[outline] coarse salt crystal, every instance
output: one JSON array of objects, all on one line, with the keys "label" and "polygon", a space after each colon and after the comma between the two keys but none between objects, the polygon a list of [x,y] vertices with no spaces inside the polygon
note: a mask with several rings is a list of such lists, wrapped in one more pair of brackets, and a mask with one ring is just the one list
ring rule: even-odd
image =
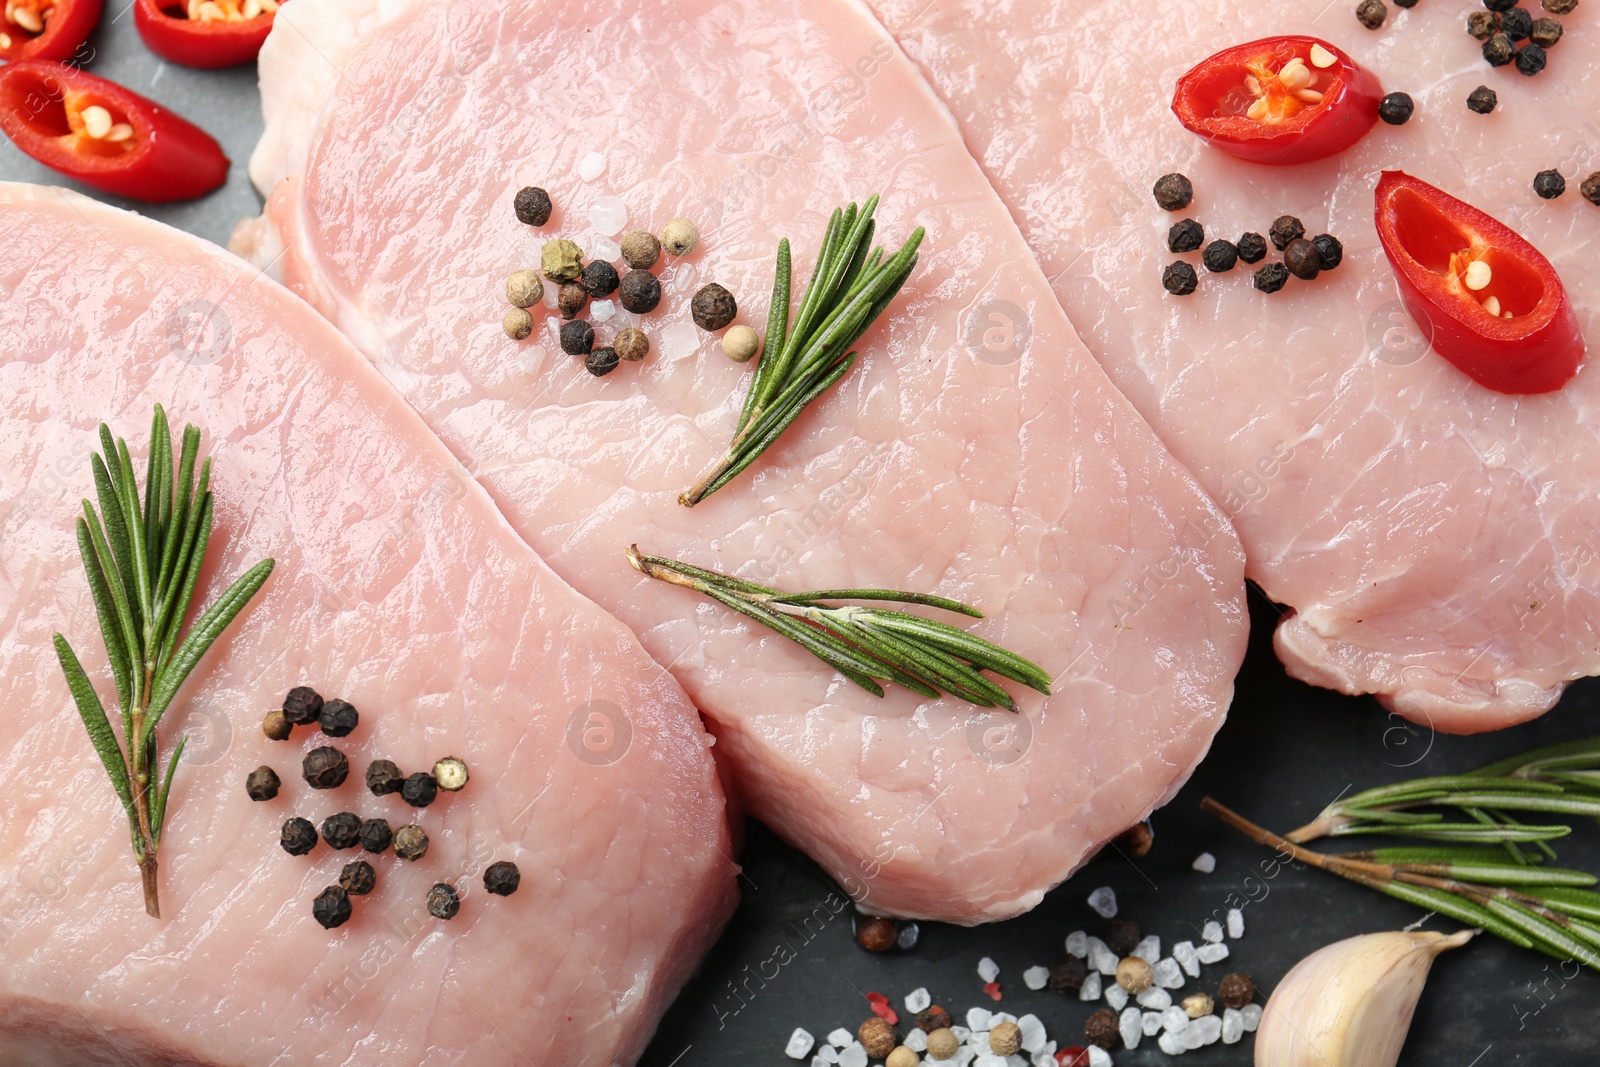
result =
[{"label": "coarse salt crystal", "polygon": [[1162,1030],[1163,1013],[1159,1011],[1145,1011],[1141,1017],[1141,1028],[1144,1036],[1153,1036]]},{"label": "coarse salt crystal", "polygon": [[1120,1011],[1126,1006],[1128,999],[1128,993],[1116,982],[1104,983],[1104,997],[1109,1007],[1115,1011]]},{"label": "coarse salt crystal", "polygon": [[1241,909],[1230,909],[1227,914],[1227,933],[1229,938],[1236,939],[1242,937],[1244,930],[1244,917]]},{"label": "coarse salt crystal", "polygon": [[968,1027],[958,1024],[954,1024],[950,1028],[960,1044],[964,1044],[970,1040],[972,1032]]},{"label": "coarse salt crystal", "polygon": [[1024,983],[1028,989],[1037,991],[1045,988],[1048,984],[1050,972],[1048,968],[1043,966],[1033,966],[1024,971],[1023,976]]},{"label": "coarse salt crystal", "polygon": [[1181,970],[1173,958],[1167,957],[1157,962],[1154,968],[1155,977],[1158,984],[1165,988],[1170,989],[1180,988],[1184,983],[1184,978]]},{"label": "coarse salt crystal", "polygon": [[900,928],[896,941],[897,948],[907,951],[915,947],[919,939],[920,933],[919,923],[913,922],[906,922]]},{"label": "coarse salt crystal", "polygon": [[1243,1031],[1248,1032],[1254,1032],[1258,1027],[1261,1020],[1263,1010],[1261,1005],[1251,1004],[1240,1009]]},{"label": "coarse salt crystal", "polygon": [[1197,953],[1192,941],[1182,941],[1173,946],[1173,957],[1181,966],[1184,972],[1191,977],[1199,977],[1201,972]]},{"label": "coarse salt crystal", "polygon": [[1202,930],[1202,941],[1213,943],[1221,942],[1223,938],[1223,929],[1220,923],[1213,920],[1205,923]]},{"label": "coarse salt crystal", "polygon": [[1197,950],[1197,956],[1202,963],[1213,964],[1227,958],[1230,953],[1228,946],[1222,943],[1215,943],[1202,946]]},{"label": "coarse salt crystal", "polygon": [[694,355],[700,347],[700,337],[698,331],[692,322],[678,322],[665,327],[661,332],[661,347],[663,356],[674,361]]},{"label": "coarse salt crystal", "polygon": [[1152,935],[1143,938],[1133,950],[1131,955],[1144,960],[1153,965],[1158,961],[1161,955],[1161,942],[1158,936]]},{"label": "coarse salt crystal", "polygon": [[1091,972],[1086,977],[1079,991],[1080,1001],[1090,1002],[1100,999],[1102,987],[1102,978],[1098,972]]},{"label": "coarse salt crystal", "polygon": [[1137,995],[1136,999],[1139,1005],[1147,1009],[1159,1012],[1164,1011],[1172,1005],[1171,994],[1164,988],[1160,986],[1153,986]]},{"label": "coarse salt crystal", "polygon": [[1005,1057],[1001,1057],[990,1054],[984,1054],[980,1053],[974,1061],[974,1067],[1010,1067]]},{"label": "coarse salt crystal", "polygon": [[827,1035],[827,1039],[830,1045],[842,1048],[848,1045],[855,1040],[854,1035],[847,1030],[841,1027],[831,1032]]},{"label": "coarse salt crystal", "polygon": [[1121,1014],[1119,1018],[1119,1031],[1124,1044],[1129,1049],[1136,1049],[1143,1034],[1142,1025],[1142,1014],[1137,1007],[1128,1007]]},{"label": "coarse salt crystal", "polygon": [[607,162],[605,156],[597,152],[590,151],[580,161],[578,167],[578,173],[581,180],[588,182],[597,179],[606,170]]},{"label": "coarse salt crystal", "polygon": [[1180,1034],[1183,1043],[1188,1050],[1194,1050],[1200,1048],[1206,1043],[1203,1039],[1205,1033],[1200,1028],[1196,1020]]},{"label": "coarse salt crystal", "polygon": [[1116,896],[1114,890],[1108,886],[1101,886],[1092,891],[1087,898],[1088,905],[1100,916],[1107,919],[1114,918],[1118,912]]},{"label": "coarse salt crystal", "polygon": [[681,293],[686,292],[694,285],[697,275],[696,264],[686,262],[678,264],[670,270],[670,274],[664,275],[662,280],[669,285],[676,291]]},{"label": "coarse salt crystal", "polygon": [[1193,861],[1192,866],[1193,869],[1202,873],[1213,873],[1216,867],[1216,859],[1210,852],[1203,852]]},{"label": "coarse salt crystal", "polygon": [[976,1050],[969,1046],[960,1047],[953,1062],[956,1067],[966,1067],[973,1062],[977,1055]]},{"label": "coarse salt crystal", "polygon": [[914,1052],[923,1053],[927,1047],[927,1032],[918,1027],[914,1026],[907,1031],[903,1044]]},{"label": "coarse salt crystal", "polygon": [[1188,1050],[1180,1035],[1168,1031],[1161,1034],[1158,1040],[1158,1047],[1166,1054],[1175,1056],[1181,1055]]},{"label": "coarse salt crystal", "polygon": [[830,1044],[824,1044],[818,1051],[818,1055],[812,1059],[814,1064],[818,1059],[827,1064],[837,1064],[839,1057],[839,1051]]},{"label": "coarse salt crystal", "polygon": [[820,1053],[812,1058],[810,1062],[810,1067],[831,1067],[834,1061],[826,1060]]},{"label": "coarse salt crystal", "polygon": [[1117,955],[1107,946],[1105,942],[1096,937],[1090,937],[1088,941],[1088,957],[1087,962],[1090,968],[1101,974],[1109,976],[1115,974],[1120,961]]},{"label": "coarse salt crystal", "polygon": [[613,301],[607,299],[593,301],[589,304],[590,316],[594,321],[603,322],[609,321],[616,314],[617,306]]},{"label": "coarse salt crystal", "polygon": [[992,982],[998,978],[1000,971],[998,964],[991,958],[986,956],[979,960],[977,972],[985,983]]},{"label": "coarse salt crystal", "polygon": [[587,240],[586,247],[591,260],[615,261],[621,257],[621,249],[619,244],[609,237],[596,234],[590,236]]},{"label": "coarse salt crystal", "polygon": [[993,1051],[989,1041],[989,1032],[986,1030],[973,1033],[968,1042],[969,1047],[975,1049],[980,1058],[993,1055]]},{"label": "coarse salt crystal", "polygon": [[615,235],[625,226],[628,216],[626,203],[619,197],[610,195],[597,198],[591,206],[589,216],[591,224],[598,233],[606,235]]},{"label": "coarse salt crystal", "polygon": [[927,1009],[931,1004],[931,995],[925,987],[919,987],[906,995],[903,1002],[907,1011],[915,1014]]},{"label": "coarse salt crystal", "polygon": [[973,1007],[968,1010],[966,1017],[968,1027],[973,1031],[987,1031],[990,1027],[991,1012],[980,1007]]},{"label": "coarse salt crystal", "polygon": [[841,1050],[838,1062],[839,1067],[866,1067],[869,1058],[863,1045],[858,1041],[853,1041]]},{"label": "coarse salt crystal", "polygon": [[796,1028],[789,1039],[785,1049],[786,1056],[796,1060],[803,1059],[810,1053],[815,1043],[814,1036],[802,1028]]},{"label": "coarse salt crystal", "polygon": [[1192,1027],[1201,1034],[1201,1045],[1208,1045],[1216,1042],[1221,1038],[1223,1022],[1217,1015],[1206,1015],[1194,1021]]},{"label": "coarse salt crystal", "polygon": [[1242,1014],[1238,1009],[1226,1008],[1222,1017],[1222,1023],[1221,1040],[1226,1044],[1234,1044],[1241,1040],[1243,1032],[1243,1019]]},{"label": "coarse salt crystal", "polygon": [[1097,1045],[1091,1045],[1088,1050],[1089,1067],[1112,1067],[1113,1061],[1109,1053]]},{"label": "coarse salt crystal", "polygon": [[992,1030],[994,1028],[1005,1022],[1010,1022],[1015,1023],[1018,1021],[1016,1017],[1005,1012],[996,1012],[991,1015],[988,1028]]},{"label": "coarse salt crystal", "polygon": [[1186,1013],[1181,1007],[1173,1006],[1162,1012],[1162,1023],[1163,1029],[1170,1033],[1181,1033],[1189,1027],[1191,1021]]},{"label": "coarse salt crystal", "polygon": [[1036,1053],[1044,1047],[1047,1039],[1047,1033],[1044,1024],[1036,1015],[1026,1014],[1016,1020],[1020,1033],[1020,1044],[1022,1049],[1030,1053]]},{"label": "coarse salt crystal", "polygon": [[1070,933],[1067,937],[1065,943],[1065,950],[1067,954],[1078,958],[1084,958],[1088,951],[1088,936],[1085,931],[1079,930]]},{"label": "coarse salt crystal", "polygon": [[1039,1050],[1032,1055],[1032,1061],[1033,1067],[1059,1067],[1055,1055],[1057,1042],[1049,1041]]}]

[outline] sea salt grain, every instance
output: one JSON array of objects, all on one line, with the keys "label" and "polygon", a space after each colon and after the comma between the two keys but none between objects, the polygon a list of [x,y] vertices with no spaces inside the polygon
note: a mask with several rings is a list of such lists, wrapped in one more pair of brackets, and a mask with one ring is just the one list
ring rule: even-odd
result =
[{"label": "sea salt grain", "polygon": [[1169,957],[1158,961],[1154,967],[1156,981],[1161,986],[1167,989],[1173,989],[1180,988],[1184,983],[1184,978],[1180,968],[1173,958]]},{"label": "sea salt grain", "polygon": [[595,180],[603,174],[607,165],[606,159],[601,153],[591,151],[582,158],[578,166],[578,173],[581,180],[588,182]]},{"label": "sea salt grain", "polygon": [[1152,935],[1143,938],[1133,950],[1131,955],[1144,960],[1153,965],[1158,961],[1161,955],[1161,942],[1158,936]]},{"label": "sea salt grain", "polygon": [[1048,968],[1041,966],[1035,966],[1027,969],[1023,974],[1023,982],[1029,990],[1042,990],[1048,983],[1050,973]]},{"label": "sea salt grain", "polygon": [[1215,1015],[1206,1015],[1194,1021],[1192,1027],[1200,1036],[1202,1045],[1214,1044],[1222,1036],[1223,1021]]},{"label": "sea salt grain", "polygon": [[916,946],[920,935],[920,928],[918,923],[908,922],[901,925],[896,941],[897,948],[908,951]]},{"label": "sea salt grain", "polygon": [[1100,999],[1102,987],[1102,979],[1099,972],[1090,972],[1086,977],[1079,991],[1080,1001],[1091,1002]]},{"label": "sea salt grain", "polygon": [[854,1035],[847,1030],[841,1027],[831,1032],[827,1035],[827,1039],[830,1045],[842,1048],[848,1045],[855,1040]]},{"label": "sea salt grain", "polygon": [[1173,957],[1181,966],[1184,972],[1191,977],[1199,977],[1201,972],[1198,956],[1194,945],[1189,941],[1183,941],[1174,945],[1172,951]]},{"label": "sea salt grain", "polygon": [[592,233],[588,238],[585,246],[591,260],[600,260],[611,262],[621,258],[621,246],[610,237]]},{"label": "sea salt grain", "polygon": [[1153,1011],[1147,1011],[1142,1014],[1141,1021],[1141,1028],[1144,1036],[1153,1036],[1161,1031],[1163,1016],[1163,1012]]},{"label": "sea salt grain", "polygon": [[1236,939],[1242,937],[1244,930],[1244,918],[1241,909],[1230,909],[1227,914],[1227,933],[1229,938]]},{"label": "sea salt grain", "polygon": [[920,987],[907,994],[904,1000],[904,1005],[907,1011],[913,1014],[923,1011],[931,1005],[931,995],[925,987]]},{"label": "sea salt grain", "polygon": [[1119,961],[1117,954],[1112,952],[1105,942],[1096,937],[1089,937],[1088,942],[1088,957],[1087,961],[1089,968],[1101,974],[1108,975],[1115,975]]},{"label": "sea salt grain", "polygon": [[972,1064],[977,1054],[975,1050],[970,1046],[964,1046],[959,1049],[953,1062],[956,1067],[967,1067]]},{"label": "sea salt grain", "polygon": [[1220,943],[1202,945],[1197,952],[1197,956],[1202,963],[1213,964],[1227,958],[1230,953],[1227,945]]},{"label": "sea salt grain", "polygon": [[786,1056],[798,1060],[803,1059],[809,1054],[815,1043],[813,1036],[802,1028],[796,1028],[789,1039],[785,1049]]},{"label": "sea salt grain", "polygon": [[1067,954],[1078,958],[1084,958],[1088,951],[1088,936],[1085,931],[1079,930],[1070,933],[1067,937],[1065,943],[1065,950]]},{"label": "sea salt grain", "polygon": [[968,1010],[966,1017],[968,1027],[973,1031],[987,1031],[990,1027],[991,1013],[986,1009],[979,1007],[973,1007]]},{"label": "sea salt grain", "polygon": [[853,1041],[841,1050],[838,1062],[839,1067],[867,1067],[869,1058],[863,1045],[857,1041]]},{"label": "sea salt grain", "polygon": [[1126,1006],[1128,999],[1128,993],[1117,982],[1104,983],[1104,996],[1107,1004],[1113,1011],[1120,1011]]},{"label": "sea salt grain", "polygon": [[903,1042],[906,1047],[919,1054],[925,1051],[927,1047],[927,1032],[913,1025],[907,1032]]},{"label": "sea salt grain", "polygon": [[1262,1015],[1262,1006],[1257,1004],[1251,1004],[1241,1009],[1242,1024],[1244,1032],[1254,1032],[1259,1025]]},{"label": "sea salt grain", "polygon": [[992,1030],[994,1028],[1005,1022],[1010,1022],[1014,1023],[1018,1022],[1016,1017],[1005,1012],[996,1012],[991,1015],[989,1022],[988,1029]]},{"label": "sea salt grain", "polygon": [[1161,1016],[1163,1029],[1170,1033],[1182,1033],[1190,1024],[1190,1020],[1186,1013],[1181,1007],[1173,1006],[1163,1011]]},{"label": "sea salt grain", "polygon": [[1216,867],[1216,859],[1210,852],[1203,852],[1193,861],[1192,865],[1193,869],[1202,873],[1213,873]]},{"label": "sea salt grain", "polygon": [[590,316],[594,321],[605,322],[613,318],[616,313],[617,306],[612,300],[597,300],[591,302],[589,308]]},{"label": "sea salt grain", "polygon": [[1158,1012],[1164,1011],[1172,1005],[1172,999],[1170,994],[1166,989],[1159,986],[1153,986],[1137,995],[1137,1003],[1147,1009]]},{"label": "sea salt grain", "polygon": [[1180,1035],[1169,1032],[1163,1032],[1158,1040],[1158,1046],[1161,1050],[1169,1055],[1182,1055],[1187,1049]]},{"label": "sea salt grain", "polygon": [[1119,1030],[1124,1045],[1129,1049],[1136,1049],[1143,1034],[1142,1023],[1142,1015],[1139,1009],[1135,1007],[1128,1007],[1121,1014],[1119,1021]]},{"label": "sea salt grain", "polygon": [[1089,1067],[1112,1067],[1113,1061],[1108,1052],[1096,1045],[1091,1045],[1088,1051]]},{"label": "sea salt grain", "polygon": [[692,322],[677,322],[661,330],[661,348],[663,356],[674,361],[694,355],[700,347],[700,337],[697,329]]},{"label": "sea salt grain", "polygon": [[1036,1015],[1026,1014],[1016,1020],[1020,1033],[1020,1043],[1023,1050],[1030,1053],[1035,1053],[1041,1050],[1046,1044],[1047,1034],[1044,1024]]},{"label": "sea salt grain", "polygon": [[1213,920],[1205,923],[1202,932],[1202,941],[1213,943],[1221,942],[1223,938],[1223,929],[1220,923]]},{"label": "sea salt grain", "polygon": [[977,972],[985,983],[994,982],[998,977],[1000,970],[996,962],[991,957],[984,957],[978,962]]},{"label": "sea salt grain", "polygon": [[818,1051],[818,1054],[812,1059],[813,1066],[819,1061],[825,1064],[838,1064],[839,1054],[838,1050],[831,1045],[824,1044]]},{"label": "sea salt grain", "polygon": [[1226,1044],[1234,1044],[1241,1040],[1243,1032],[1243,1019],[1242,1014],[1238,1009],[1228,1008],[1223,1012],[1222,1021],[1221,1041]]},{"label": "sea salt grain", "polygon": [[1107,919],[1114,918],[1118,912],[1116,896],[1114,890],[1108,886],[1102,886],[1092,891],[1087,899],[1088,905],[1100,916]]},{"label": "sea salt grain", "polygon": [[591,224],[597,233],[608,235],[615,235],[625,226],[628,216],[627,206],[621,198],[616,196],[604,196],[599,198],[591,205],[589,215]]}]

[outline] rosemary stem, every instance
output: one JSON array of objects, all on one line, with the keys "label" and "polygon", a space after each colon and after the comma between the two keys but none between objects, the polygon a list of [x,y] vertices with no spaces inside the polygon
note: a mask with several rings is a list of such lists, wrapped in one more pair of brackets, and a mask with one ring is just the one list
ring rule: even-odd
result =
[{"label": "rosemary stem", "polygon": [[146,746],[138,743],[138,739],[143,736],[144,724],[153,683],[153,668],[147,661],[144,665],[145,681],[144,690],[133,712],[133,731],[128,741],[134,781],[133,797],[138,826],[139,839],[136,858],[141,871],[146,911],[151,917],[159,918],[159,898],[156,871],[156,847],[152,830],[149,791],[149,771]]},{"label": "rosemary stem", "polygon": [[1331,869],[1330,857],[1316,851],[1303,848],[1292,840],[1262,828],[1208,796],[1201,800],[1200,807],[1258,844],[1275,848],[1297,860],[1322,869]]}]

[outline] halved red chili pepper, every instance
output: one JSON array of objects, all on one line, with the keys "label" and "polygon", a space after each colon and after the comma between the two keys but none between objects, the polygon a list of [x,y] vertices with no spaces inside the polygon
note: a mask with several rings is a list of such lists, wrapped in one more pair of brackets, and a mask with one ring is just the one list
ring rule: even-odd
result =
[{"label": "halved red chili pepper", "polygon": [[1505,394],[1545,393],[1559,388],[1574,375],[1587,350],[1573,309],[1554,267],[1533,245],[1503,223],[1425,182],[1398,171],[1384,171],[1377,186],[1375,212],[1378,235],[1397,278],[1403,303],[1437,352],[1482,385]]},{"label": "halved red chili pepper", "polygon": [[156,203],[198,197],[221,186],[230,164],[216,140],[199,128],[148,99],[101,77],[55,62],[32,60],[0,67],[0,126],[25,153],[48,167],[103,192]]},{"label": "halved red chili pepper", "polygon": [[1177,83],[1172,108],[1182,124],[1223,151],[1247,161],[1269,164],[1293,164],[1324,158],[1345,150],[1366,134],[1377,121],[1382,90],[1376,78],[1330,43],[1310,36],[1280,36],[1245,43],[1214,54],[1183,75]]},{"label": "halved red chili pepper", "polygon": [[273,24],[279,0],[134,0],[134,17],[139,33],[152,52],[175,63],[197,68],[220,68],[250,61],[256,57]]},{"label": "halved red chili pepper", "polygon": [[0,23],[0,60],[15,62],[27,59],[71,59],[96,27],[102,15],[103,0],[5,0],[4,16]]}]

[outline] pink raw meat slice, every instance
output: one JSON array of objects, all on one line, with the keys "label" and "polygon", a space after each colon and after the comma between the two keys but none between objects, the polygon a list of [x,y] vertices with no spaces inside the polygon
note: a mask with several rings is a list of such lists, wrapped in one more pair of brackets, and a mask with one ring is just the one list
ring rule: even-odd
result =
[{"label": "pink raw meat slice", "polygon": [[[542,3],[528,16],[484,0],[386,8],[297,0],[262,56],[268,130],[252,173],[272,186],[268,226],[247,225],[238,238],[338,322],[489,489],[518,530],[570,581],[629,623],[708,715],[751,811],[815,858],[851,893],[882,912],[977,923],[1026,911],[1105,841],[1164,801],[1189,775],[1222,720],[1244,643],[1240,551],[1225,521],[1088,356],[942,108],[863,7],[844,2]],[[777,238],[795,239],[798,280],[806,279],[830,209],[881,190],[880,234],[896,243],[918,223],[930,232],[910,287],[865,339],[859,368],[740,479],[691,511],[676,498],[726,443],[747,374],[689,321],[690,293],[713,279],[737,294],[743,323],[764,324]],[[885,586],[954,595],[989,614],[974,630],[1038,662],[1058,679],[1053,698],[1021,692],[1021,719],[898,691],[878,702],[792,644],[689,592],[650,582],[629,569],[622,552],[636,541],[644,550],[794,588]],[[519,346],[501,332],[506,274],[538,261],[541,240],[564,235],[595,251],[628,226],[656,229],[679,214],[700,223],[701,247],[662,264],[663,307],[641,320],[655,347],[649,359],[596,380],[554,344],[555,315],[540,309],[537,335]],[[515,220],[512,197],[526,183],[550,188],[558,214],[539,231]]]},{"label": "pink raw meat slice", "polygon": [[[219,248],[59,189],[0,184],[0,343],[4,416],[0,447],[0,773],[8,787],[0,824],[0,1061],[11,1067],[64,1064],[631,1064],[735,903],[728,835],[708,739],[684,694],[622,625],[568,587],[524,544],[440,443],[358,354],[308,306]],[[75,714],[50,644],[53,629],[68,634],[105,696],[112,688],[72,528],[78,500],[94,486],[88,459],[102,418],[128,439],[141,473],[154,403],[203,427],[217,495],[217,532],[201,595],[269,553],[278,564],[262,594],[196,670],[163,730],[169,747],[180,729],[190,735],[161,849],[162,920],[145,916],[123,814]],[[359,851],[290,857],[278,845],[280,823],[293,814],[319,821],[341,810],[425,827],[432,845],[421,862],[371,855],[379,883],[344,927],[325,931],[311,917],[311,900]],[[263,738],[261,715],[301,682],[350,700],[362,713],[357,732],[335,742],[302,726],[288,743]],[[469,763],[471,783],[421,811],[363,788],[366,762],[383,756],[414,772],[452,753]],[[321,742],[347,751],[353,770],[344,787],[315,793],[300,779],[301,756]],[[513,897],[487,896],[480,873],[502,858],[519,864],[523,882]],[[464,898],[454,921],[429,918],[423,897],[439,881],[455,882]],[[276,802],[251,803],[242,781],[264,763],[284,781]]]},{"label": "pink raw meat slice", "polygon": [[[1394,9],[1378,33],[1361,28],[1347,3],[1201,4],[1167,0],[1141,5],[1132,37],[1126,3],[1031,4],[1022,23],[974,0],[873,0],[874,7],[951,107],[971,149],[1016,217],[1071,318],[1118,385],[1232,516],[1246,547],[1249,575],[1274,599],[1293,608],[1276,632],[1278,653],[1295,676],[1349,693],[1374,693],[1406,717],[1453,733],[1490,730],[1541,715],[1572,679],[1600,672],[1600,381],[1591,367],[1558,393],[1517,398],[1485,390],[1430,351],[1404,311],[1373,226],[1373,189],[1381,169],[1404,169],[1501,218],[1537,245],[1559,269],[1592,346],[1600,337],[1600,275],[1593,268],[1600,215],[1576,195],[1579,180],[1599,166],[1600,127],[1588,102],[1600,91],[1600,29],[1587,6],[1562,20],[1566,31],[1538,78],[1489,68],[1463,25],[1467,8],[1442,3]],[[1416,102],[1416,116],[1404,127],[1377,126],[1357,147],[1334,159],[1290,168],[1244,164],[1206,146],[1179,126],[1169,107],[1175,78],[1217,49],[1265,36],[1301,31],[1329,40]],[[1301,216],[1310,233],[1331,232],[1345,243],[1343,266],[1268,297],[1250,287],[1250,267],[1203,277],[1192,298],[1167,297],[1159,279],[1165,255],[1166,228],[1187,215],[1205,224],[1207,240],[1265,231],[1279,214]],[[1197,189],[1193,205],[1173,215],[1156,207],[1150,186],[1166,171],[1186,172]],[[1533,174],[1554,166],[1566,173],[1569,193],[1551,203],[1532,193]],[[1485,82],[1499,93],[1499,109],[1482,116],[1466,109],[1468,93]]]}]

